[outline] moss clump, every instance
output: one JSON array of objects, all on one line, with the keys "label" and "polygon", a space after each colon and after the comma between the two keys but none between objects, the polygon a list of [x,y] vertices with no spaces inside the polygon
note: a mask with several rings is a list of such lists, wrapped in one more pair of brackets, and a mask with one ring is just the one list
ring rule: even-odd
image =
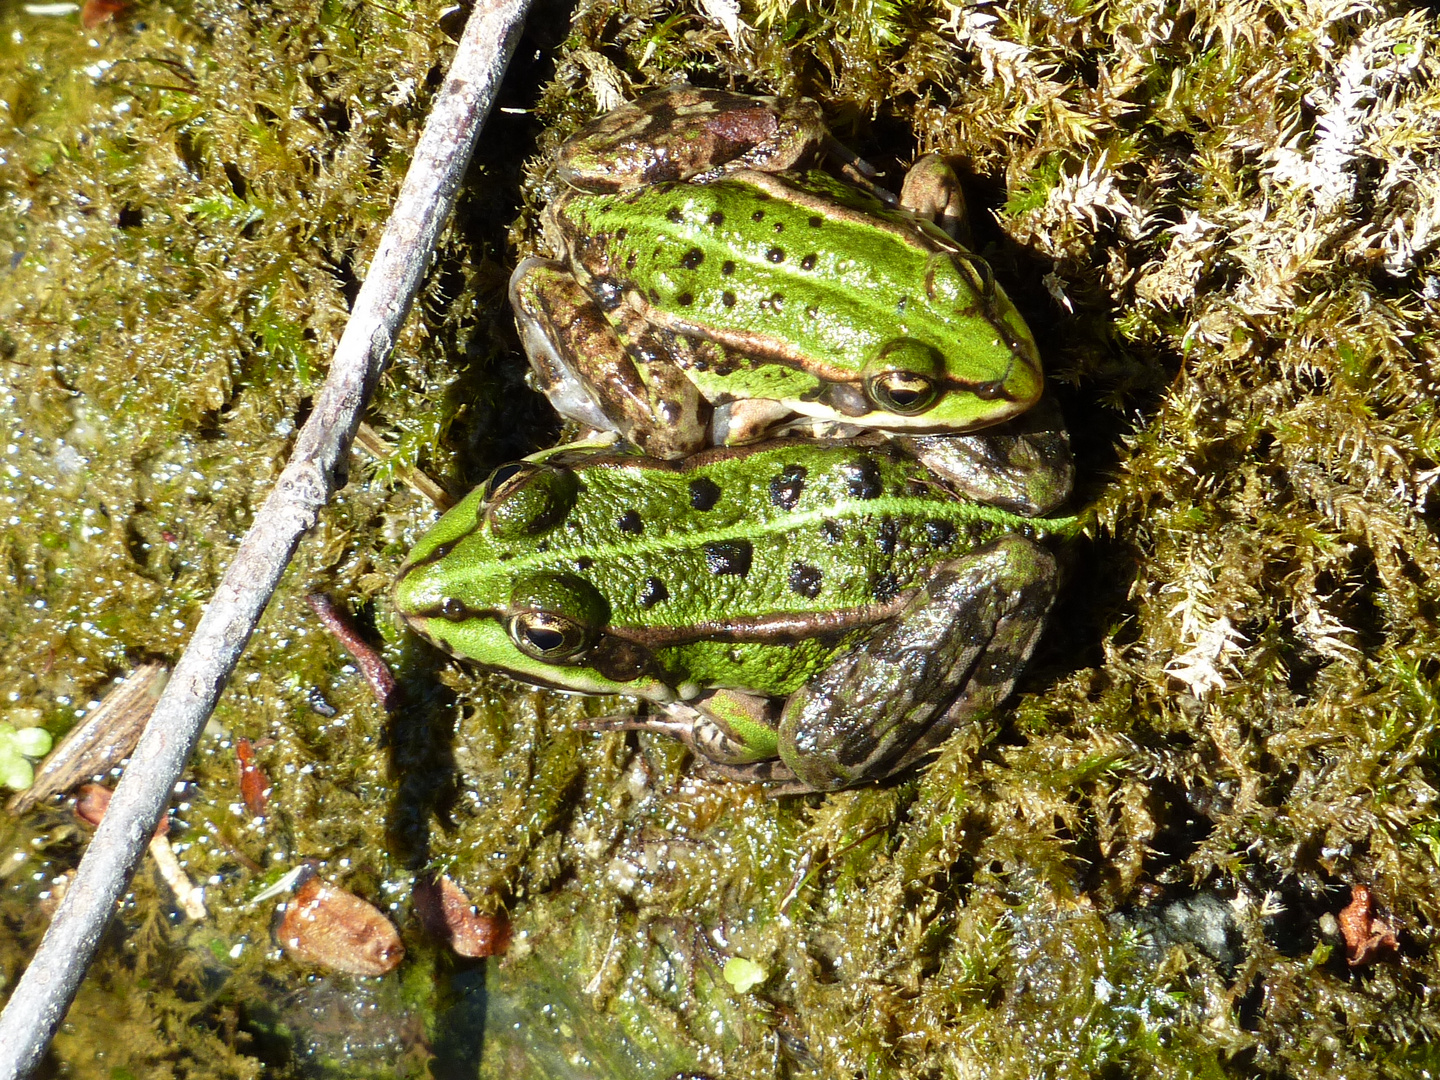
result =
[{"label": "moss clump", "polygon": [[[171,924],[164,890],[145,871],[55,1053],[74,1074],[294,1075],[327,1069],[460,1071],[486,1046],[488,1075],[713,1075],[1405,1077],[1435,1070],[1437,792],[1437,344],[1440,105],[1435,17],[1401,4],[1300,8],[1251,3],[784,4],[754,0],[732,32],[693,11],[646,2],[581,4],[564,42],[535,33],[508,91],[534,114],[501,113],[371,416],[398,450],[383,472],[357,475],[306,542],[197,758],[174,839],[215,914],[203,927]],[[532,244],[550,148],[600,108],[677,78],[821,98],[839,137],[894,176],[919,151],[951,153],[969,177],[978,243],[1035,329],[1071,427],[1097,533],[1068,554],[1075,572],[1021,693],[981,737],[951,742],[925,772],[882,788],[774,803],[743,787],[697,781],[673,742],[581,733],[576,721],[624,704],[569,700],[453,668],[400,633],[377,598],[430,511],[390,478],[415,463],[458,491],[555,432],[540,401],[514,411],[522,365],[502,295],[507,265]],[[438,7],[284,2],[259,12],[205,3],[136,8],[98,32],[12,8],[0,16],[0,341],[9,515],[0,661],[12,706],[58,734],[115,673],[143,654],[175,655],[304,414],[448,54]],[[267,908],[246,905],[264,879],[304,858],[397,917],[412,957],[386,990],[320,983],[270,952]],[[54,877],[74,864],[82,837],[64,814],[46,807],[0,831],[0,978],[12,983],[40,930]],[[485,908],[508,907],[518,936],[480,996],[478,971],[433,955],[404,903],[411,874],[441,865]],[[348,597],[388,642],[408,703],[386,719],[298,600],[315,583]],[[1401,934],[1398,958],[1351,971],[1332,925],[1353,884],[1367,884]],[[275,791],[263,826],[241,814],[231,735],[252,737]],[[370,1041],[327,1027],[335,1000],[370,1017]],[[742,991],[723,972],[738,957],[762,980]]]}]

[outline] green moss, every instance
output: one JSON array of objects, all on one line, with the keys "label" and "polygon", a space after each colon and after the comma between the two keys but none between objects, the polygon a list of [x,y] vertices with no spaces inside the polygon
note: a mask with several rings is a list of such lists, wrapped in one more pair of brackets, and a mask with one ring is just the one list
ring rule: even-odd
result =
[{"label": "green moss", "polygon": [[[172,839],[212,910],[201,926],[172,922],[166,888],[145,868],[55,1050],[55,1066],[87,1076],[465,1075],[484,1045],[487,1075],[713,1075],[1418,1077],[1434,1071],[1437,706],[1437,257],[1427,210],[1440,195],[1434,17],[1398,4],[1351,11],[1253,5],[749,3],[739,46],[695,8],[630,0],[581,4],[563,41],[540,15],[504,104],[536,111],[499,113],[369,418],[396,451],[383,465],[354,460],[351,481],[304,543],[194,761]],[[556,434],[546,406],[520,389],[523,367],[503,295],[509,265],[537,244],[537,209],[553,190],[545,155],[604,101],[677,79],[820,97],[838,135],[894,178],[917,151],[951,153],[969,179],[978,241],[1035,329],[1071,427],[1096,534],[1067,554],[1072,576],[1021,694],[986,729],[952,741],[925,772],[880,789],[775,803],[744,787],[702,781],[673,741],[581,731],[581,721],[627,707],[536,692],[448,665],[392,623],[384,596],[392,573],[432,510],[395,481],[417,466],[457,493]],[[0,346],[5,588],[0,598],[0,669],[16,724],[62,732],[115,675],[146,655],[176,656],[307,412],[449,53],[437,5],[285,1],[262,9],[192,1],[135,8],[94,32],[11,4],[0,16]],[[299,969],[272,949],[262,883],[303,859],[395,917],[411,953],[401,974],[369,984]],[[13,984],[86,837],[58,806],[0,822],[0,992]],[[425,867],[444,868],[485,911],[508,910],[518,933],[510,956],[481,968],[439,952],[408,909],[408,883]],[[405,690],[404,709],[385,717],[302,600],[317,585],[349,600],[385,647]],[[1364,883],[1403,932],[1401,958],[1352,971],[1327,922]],[[274,788],[263,826],[239,809],[233,737],[252,738]],[[723,974],[734,957],[760,966],[766,979],[742,994]]]}]

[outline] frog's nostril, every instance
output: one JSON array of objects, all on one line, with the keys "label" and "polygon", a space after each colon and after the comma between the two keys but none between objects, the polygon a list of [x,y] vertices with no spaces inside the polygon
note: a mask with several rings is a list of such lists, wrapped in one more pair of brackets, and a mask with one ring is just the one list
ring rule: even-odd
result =
[{"label": "frog's nostril", "polygon": [[991,401],[1009,397],[1005,385],[1005,379],[1002,378],[985,383],[976,384],[971,387],[971,393],[980,400]]}]

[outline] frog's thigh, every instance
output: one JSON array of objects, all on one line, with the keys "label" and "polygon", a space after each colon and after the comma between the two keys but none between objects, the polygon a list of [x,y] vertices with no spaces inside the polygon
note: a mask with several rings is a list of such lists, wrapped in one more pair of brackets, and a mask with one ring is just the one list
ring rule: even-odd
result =
[{"label": "frog's thigh", "polygon": [[903,612],[880,629],[866,644],[841,657],[789,698],[780,725],[780,754],[801,782],[817,790],[833,790],[893,773],[944,739],[961,720],[993,707],[1005,699],[1034,648],[1055,595],[1056,561],[1046,549],[1022,536],[1010,535],[967,556],[942,564]]},{"label": "frog's thigh", "polygon": [[[698,418],[702,405],[697,389],[667,362],[640,367],[598,304],[578,283],[562,263],[532,257],[521,262],[510,279],[510,298],[537,385],[559,414],[601,431],[616,430],[649,454],[670,459],[697,451],[703,438],[704,422]],[[584,358],[585,372],[578,370],[572,358]]]}]

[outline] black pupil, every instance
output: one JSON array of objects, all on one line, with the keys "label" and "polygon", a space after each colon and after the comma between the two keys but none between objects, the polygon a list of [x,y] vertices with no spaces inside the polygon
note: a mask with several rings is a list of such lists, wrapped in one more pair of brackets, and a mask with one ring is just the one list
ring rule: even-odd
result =
[{"label": "black pupil", "polygon": [[903,410],[909,408],[920,399],[920,390],[906,390],[892,386],[890,390],[890,399]]},{"label": "black pupil", "polygon": [[913,380],[895,379],[886,387],[888,395],[893,403],[901,409],[913,407],[921,402],[926,395],[927,389],[921,380]]},{"label": "black pupil", "polygon": [[556,630],[532,625],[524,630],[527,639],[537,651],[544,653],[553,651],[561,647],[565,642],[564,634]]}]

